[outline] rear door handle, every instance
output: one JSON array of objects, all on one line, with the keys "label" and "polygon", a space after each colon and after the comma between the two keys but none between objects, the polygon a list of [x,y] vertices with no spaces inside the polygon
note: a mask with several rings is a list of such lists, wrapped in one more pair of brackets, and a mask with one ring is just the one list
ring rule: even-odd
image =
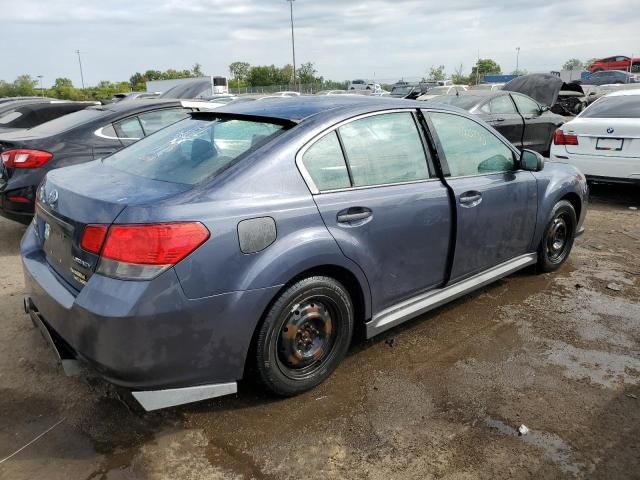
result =
[{"label": "rear door handle", "polygon": [[501,117],[496,118],[496,121],[499,122],[504,122],[505,120],[505,118]]},{"label": "rear door handle", "polygon": [[346,223],[348,224],[361,221],[366,219],[372,216],[372,211],[365,207],[351,207],[347,209],[338,212],[337,217],[337,223]]},{"label": "rear door handle", "polygon": [[460,196],[459,201],[462,206],[469,207],[473,207],[479,204],[482,200],[482,196],[480,192],[474,191],[470,191],[464,193]]}]

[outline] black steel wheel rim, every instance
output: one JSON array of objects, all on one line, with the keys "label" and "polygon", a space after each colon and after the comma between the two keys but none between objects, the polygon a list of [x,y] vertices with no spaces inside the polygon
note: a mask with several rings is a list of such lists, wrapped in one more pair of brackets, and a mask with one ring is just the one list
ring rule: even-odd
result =
[{"label": "black steel wheel rim", "polygon": [[558,262],[563,258],[566,252],[570,237],[570,228],[565,215],[564,214],[560,214],[553,218],[548,231],[546,244],[548,259],[553,262]]},{"label": "black steel wheel rim", "polygon": [[293,306],[285,317],[279,332],[276,345],[277,349],[277,359],[280,370],[288,377],[296,379],[305,378],[313,374],[325,364],[332,353],[337,334],[337,323],[340,318],[338,308],[334,300],[325,296],[316,296],[307,298]]}]

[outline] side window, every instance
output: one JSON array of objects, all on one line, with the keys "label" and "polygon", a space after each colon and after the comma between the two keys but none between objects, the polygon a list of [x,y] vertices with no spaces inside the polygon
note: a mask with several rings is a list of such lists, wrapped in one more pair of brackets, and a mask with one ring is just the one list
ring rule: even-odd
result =
[{"label": "side window", "polygon": [[337,136],[336,132],[331,132],[311,146],[305,153],[302,159],[304,165],[316,186],[320,191],[347,188],[351,186],[347,169],[342,151]]},{"label": "side window", "polygon": [[189,116],[188,111],[182,108],[178,108],[176,109],[169,109],[153,111],[139,115],[139,119],[144,131],[144,135],[149,135],[167,126],[177,122]]},{"label": "side window", "polygon": [[484,127],[469,119],[458,115],[443,113],[430,113],[430,117],[435,128],[439,140],[441,144],[452,176],[465,176],[510,171],[515,169],[514,155],[511,149]]},{"label": "side window", "polygon": [[339,128],[339,131],[351,172],[354,186],[370,186],[427,179],[429,175],[425,153],[413,116],[410,112],[402,112],[377,115],[353,121]]},{"label": "side window", "polygon": [[512,95],[513,98],[521,114],[536,114],[540,113],[540,108],[538,104],[533,100],[523,96],[519,95]]},{"label": "side window", "polygon": [[113,124],[118,137],[122,140],[138,140],[144,136],[144,132],[137,117],[132,117]]},{"label": "side window", "polygon": [[508,95],[503,95],[492,99],[490,105],[490,109],[492,114],[513,114],[517,113],[517,112],[513,103]]},{"label": "side window", "polygon": [[95,133],[97,136],[110,139],[118,140],[118,137],[115,130],[113,125],[111,124],[97,130]]}]

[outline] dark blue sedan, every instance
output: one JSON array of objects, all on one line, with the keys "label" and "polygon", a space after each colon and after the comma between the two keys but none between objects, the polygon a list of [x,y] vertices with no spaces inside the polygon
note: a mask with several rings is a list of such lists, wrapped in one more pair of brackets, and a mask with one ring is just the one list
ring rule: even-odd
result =
[{"label": "dark blue sedan", "polygon": [[49,172],[37,193],[36,215],[21,245],[28,294],[24,308],[54,348],[67,372],[84,363],[112,383],[132,389],[134,397],[148,410],[234,393],[247,368],[253,366],[266,389],[286,397],[311,389],[328,377],[346,354],[357,326],[370,337],[531,264],[548,273],[564,263],[586,216],[587,188],[584,176],[570,164],[546,163],[536,152],[519,151],[480,119],[453,107],[400,100],[344,96],[268,100],[233,104],[208,113],[198,112],[102,160]]}]

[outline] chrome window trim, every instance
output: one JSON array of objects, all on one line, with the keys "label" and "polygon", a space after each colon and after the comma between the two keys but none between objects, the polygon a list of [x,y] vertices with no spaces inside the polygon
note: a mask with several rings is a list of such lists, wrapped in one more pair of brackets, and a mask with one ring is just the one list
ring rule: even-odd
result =
[{"label": "chrome window trim", "polygon": [[[354,186],[341,189],[325,190],[319,190],[308,171],[304,165],[303,160],[304,154],[318,141],[327,135],[345,125],[358,120],[375,116],[393,113],[408,113],[413,115],[417,112],[418,108],[414,107],[406,107],[365,113],[343,120],[336,124],[318,133],[304,144],[299,150],[296,155],[295,160],[296,165],[309,189],[313,195],[340,192],[351,190],[360,190],[370,188],[376,188],[397,185],[401,185],[436,180],[440,180],[437,178],[430,178],[405,182],[399,182],[387,184],[360,186],[354,187]],[[427,173],[430,175],[427,159],[427,154],[425,151],[425,165],[427,168]],[[421,126],[416,123],[416,129],[419,135]],[[346,158],[343,157],[346,166]],[[415,118],[413,119],[415,125]]]},{"label": "chrome window trim", "polygon": [[110,126],[113,128],[113,124],[108,124],[110,125],[106,125],[99,128],[96,131],[92,132],[97,136],[101,138],[103,138],[111,140],[119,140],[120,138],[116,136],[116,137],[109,136],[104,134],[102,131]]}]

